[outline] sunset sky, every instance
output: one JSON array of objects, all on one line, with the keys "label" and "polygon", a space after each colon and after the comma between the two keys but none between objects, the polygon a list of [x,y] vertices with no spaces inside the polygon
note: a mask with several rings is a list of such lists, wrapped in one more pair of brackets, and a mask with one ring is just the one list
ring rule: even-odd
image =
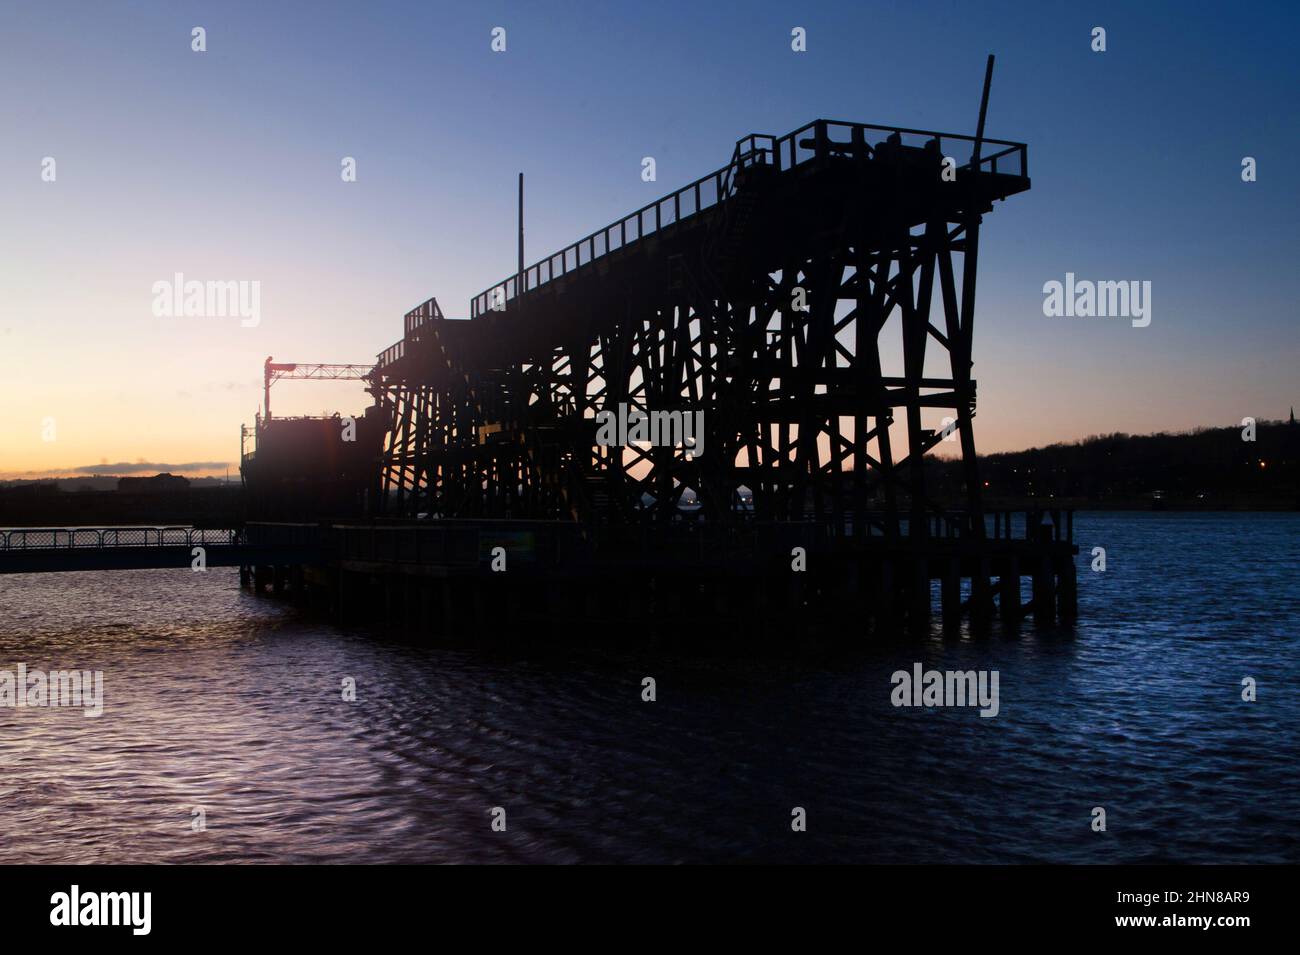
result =
[{"label": "sunset sky", "polygon": [[[1296,326],[1300,134],[1297,6],[1209,4],[733,3],[101,3],[5,4],[0,25],[0,477],[66,474],[101,465],[217,473],[237,467],[240,428],[260,405],[262,361],[368,362],[401,336],[401,314],[433,294],[449,318],[468,318],[470,298],[514,270],[515,174],[528,176],[527,259],[531,262],[724,164],[742,134],[788,132],[817,117],[973,133],[985,55],[997,55],[987,135],[1028,142],[1032,190],[995,208],[982,233],[975,355],[980,451],[1008,450],[1114,431],[1149,432],[1281,417],[1300,402],[1300,333]],[[1042,285],[1073,271],[1081,279],[1151,281],[1151,326],[1135,329],[1124,319],[1044,317]],[[194,279],[261,282],[261,324],[242,328],[238,318],[156,317],[152,286],[178,273]],[[367,399],[356,385],[287,382],[273,393],[277,414],[359,411]],[[790,51],[792,27],[807,28],[808,52]],[[641,157],[656,157],[658,182],[641,181]],[[507,52],[490,51],[492,27],[507,28]],[[1089,49],[1093,26],[1107,29],[1107,52]],[[192,27],[207,29],[207,53],[191,51]],[[340,180],[342,157],[356,157],[357,182]],[[1256,157],[1258,182],[1241,181],[1244,156]],[[42,181],[44,158],[55,158],[57,180]]]}]

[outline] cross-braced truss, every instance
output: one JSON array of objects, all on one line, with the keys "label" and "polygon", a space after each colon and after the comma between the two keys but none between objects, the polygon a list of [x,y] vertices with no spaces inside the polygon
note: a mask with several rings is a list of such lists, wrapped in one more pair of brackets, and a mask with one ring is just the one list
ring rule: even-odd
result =
[{"label": "cross-braced truss", "polygon": [[[384,512],[396,516],[574,518],[593,523],[673,522],[691,497],[704,521],[815,520],[839,534],[925,534],[926,516],[945,511],[925,488],[923,459],[947,437],[963,460],[970,531],[982,529],[972,421],[976,405],[971,363],[979,225],[992,202],[1029,188],[1024,145],[819,120],[785,137],[750,136],[739,143],[729,165],[525,270],[474,299],[471,321],[446,321],[432,299],[407,315],[405,338],[379,357],[376,382],[392,417],[378,489]],[[675,446],[597,444],[598,415],[630,411],[703,414],[700,454]]]}]

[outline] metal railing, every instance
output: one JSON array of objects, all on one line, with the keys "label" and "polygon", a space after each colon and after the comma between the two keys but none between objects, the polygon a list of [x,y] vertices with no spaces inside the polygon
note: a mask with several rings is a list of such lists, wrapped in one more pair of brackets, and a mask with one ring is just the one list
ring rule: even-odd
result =
[{"label": "metal railing", "polygon": [[408,337],[417,334],[420,327],[432,320],[440,320],[444,318],[435,296],[427,300],[404,315],[404,332]]},{"label": "metal railing", "polygon": [[[480,293],[471,301],[471,318],[492,310],[499,310],[521,293],[573,272],[668,227],[682,222],[734,195],[737,171],[751,164],[768,164],[777,172],[790,170],[812,161],[852,157],[873,158],[881,147],[897,146],[927,147],[953,159],[958,171],[969,170],[975,142],[975,137],[906,128],[825,120],[817,120],[781,137],[755,133],[738,140],[731,163],[583,238]],[[981,147],[1005,147],[979,157],[979,171],[1027,177],[1027,146],[1022,143],[984,138]],[[873,145],[867,142],[867,131],[885,134],[884,141]],[[848,134],[847,142],[834,137]]]},{"label": "metal railing", "polygon": [[111,528],[30,528],[0,529],[0,551],[74,549],[95,549],[129,547],[153,548],[228,545],[239,543],[239,531],[224,529],[198,529],[186,527],[115,527]]},{"label": "metal railing", "polygon": [[377,371],[383,369],[401,359],[404,355],[404,351],[405,339],[402,339],[379,354],[377,360],[376,367]]},{"label": "metal railing", "polygon": [[420,340],[420,329],[431,320],[443,320],[444,316],[435,297],[432,297],[404,315],[404,338],[377,355],[376,371],[380,371],[403,358],[405,354],[405,342],[409,340],[416,341]]}]

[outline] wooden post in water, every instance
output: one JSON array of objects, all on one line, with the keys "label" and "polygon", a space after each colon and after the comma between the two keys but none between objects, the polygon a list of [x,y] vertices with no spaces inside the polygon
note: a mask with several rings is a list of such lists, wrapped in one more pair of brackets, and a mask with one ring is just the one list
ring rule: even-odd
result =
[{"label": "wooden post in water", "polygon": [[960,558],[953,554],[949,559],[945,568],[941,584],[941,597],[942,625],[946,633],[960,629],[961,611],[961,567]]},{"label": "wooden post in water", "polygon": [[422,577],[419,582],[419,598],[418,631],[422,634],[427,633],[432,624],[431,595],[432,586],[429,580]]},{"label": "wooden post in water", "polygon": [[915,633],[924,632],[928,627],[931,614],[931,601],[929,571],[925,555],[911,555],[909,573],[909,627]]},{"label": "wooden post in water", "polygon": [[1072,556],[1067,555],[1059,559],[1058,573],[1059,585],[1058,590],[1059,616],[1062,621],[1069,622],[1077,619],[1077,579],[1075,563]]},{"label": "wooden post in water", "polygon": [[897,623],[894,586],[895,582],[893,558],[887,554],[879,565],[874,584],[874,617],[876,634],[891,634]]},{"label": "wooden post in water", "polygon": [[444,637],[455,632],[456,619],[453,603],[453,588],[449,578],[444,577],[439,580],[439,598],[441,618],[441,632]]},{"label": "wooden post in water", "polygon": [[972,625],[977,631],[986,629],[991,620],[993,609],[993,597],[991,584],[992,562],[986,548],[978,558],[978,574],[972,578],[970,602]]},{"label": "wooden post in water", "polygon": [[1054,570],[1051,557],[1045,553],[1035,557],[1032,585],[1033,593],[1032,602],[1035,622],[1039,624],[1050,624],[1055,621],[1056,602]]},{"label": "wooden post in water", "polygon": [[1000,613],[1004,621],[1013,622],[1020,621],[1022,614],[1022,609],[1020,599],[1020,587],[1019,564],[1017,556],[1009,553],[1005,558],[999,583],[1000,597]]}]

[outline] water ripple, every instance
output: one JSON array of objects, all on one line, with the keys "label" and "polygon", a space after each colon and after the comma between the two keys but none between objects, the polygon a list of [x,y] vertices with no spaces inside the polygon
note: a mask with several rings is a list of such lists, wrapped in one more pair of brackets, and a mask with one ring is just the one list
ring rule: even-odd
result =
[{"label": "water ripple", "polygon": [[[105,715],[90,720],[74,709],[0,709],[0,862],[575,862],[579,861],[1184,862],[1299,861],[1300,772],[1295,743],[1300,597],[1291,579],[1300,561],[1300,515],[1080,514],[1075,529],[1085,556],[1095,543],[1107,547],[1108,572],[1080,574],[1081,621],[1075,628],[944,639],[938,632],[920,644],[862,645],[828,659],[716,659],[637,651],[454,649],[410,645],[302,620],[283,605],[240,592],[234,572],[148,571],[0,577],[0,668],[103,670]],[[970,709],[896,709],[889,703],[890,674],[917,661],[936,669],[999,669],[1002,711],[991,720]],[[1259,702],[1240,701],[1243,676],[1258,680]],[[808,832],[790,831],[793,806],[807,808]],[[1093,806],[1107,808],[1107,832],[1090,831]],[[658,701],[641,702],[642,677],[657,679]],[[494,806],[507,811],[506,832],[491,829]],[[356,680],[357,702],[342,700],[343,678]]]}]

